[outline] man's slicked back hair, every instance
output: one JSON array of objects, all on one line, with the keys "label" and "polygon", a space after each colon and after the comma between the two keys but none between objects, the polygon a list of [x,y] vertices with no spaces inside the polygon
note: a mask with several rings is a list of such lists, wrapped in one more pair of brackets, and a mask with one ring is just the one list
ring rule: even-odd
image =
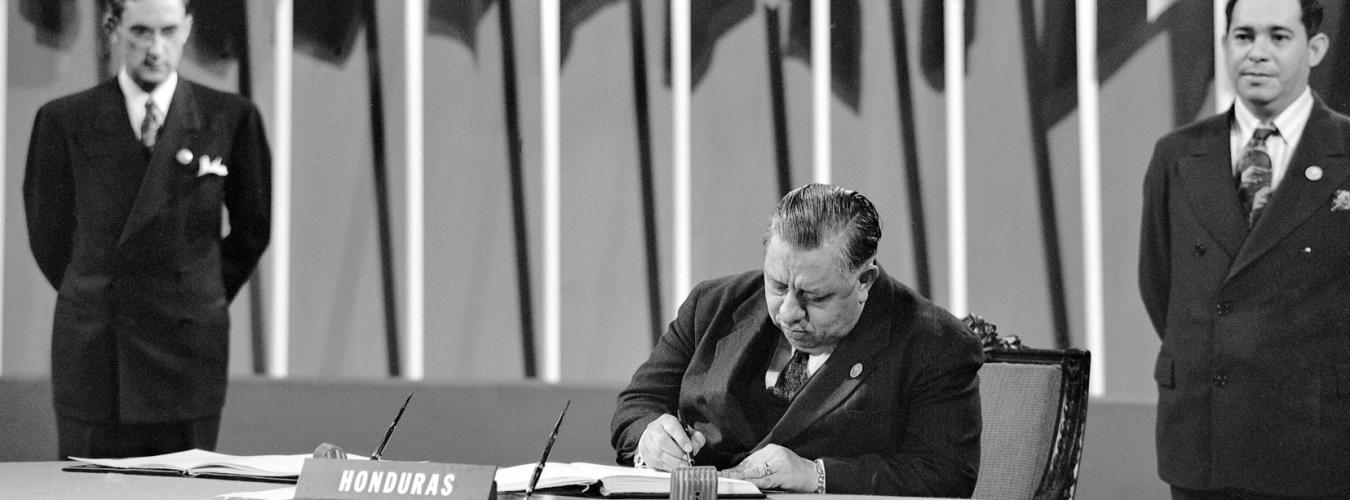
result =
[{"label": "man's slicked back hair", "polygon": [[827,243],[834,243],[840,252],[839,258],[842,270],[855,271],[875,257],[881,235],[880,219],[874,205],[860,193],[837,186],[813,183],[793,190],[781,198],[773,213],[764,239],[765,243],[775,236],[795,248],[809,250],[818,248]]},{"label": "man's slicked back hair", "polygon": [[[1321,24],[1324,18],[1324,9],[1319,0],[1297,0],[1300,2],[1301,14],[1300,22],[1305,27],[1306,35],[1309,39],[1319,33]],[[1231,29],[1232,17],[1232,13],[1238,0],[1228,0],[1225,9],[1225,31]]]}]

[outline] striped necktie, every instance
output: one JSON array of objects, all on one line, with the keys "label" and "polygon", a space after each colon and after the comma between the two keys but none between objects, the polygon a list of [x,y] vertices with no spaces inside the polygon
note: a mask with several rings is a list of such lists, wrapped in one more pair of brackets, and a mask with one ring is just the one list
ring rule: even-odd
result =
[{"label": "striped necktie", "polygon": [[141,135],[141,143],[148,149],[153,148],[157,138],[157,134],[161,124],[160,120],[157,114],[157,109],[152,99],[148,99],[145,108],[145,116],[141,123],[140,129]]},{"label": "striped necktie", "polygon": [[1270,136],[1278,134],[1277,130],[1270,125],[1262,124],[1253,133],[1252,137],[1244,147],[1237,165],[1239,197],[1243,210],[1248,216],[1249,228],[1254,226],[1261,214],[1264,207],[1268,204],[1272,189],[1272,161],[1266,150],[1265,142]]}]

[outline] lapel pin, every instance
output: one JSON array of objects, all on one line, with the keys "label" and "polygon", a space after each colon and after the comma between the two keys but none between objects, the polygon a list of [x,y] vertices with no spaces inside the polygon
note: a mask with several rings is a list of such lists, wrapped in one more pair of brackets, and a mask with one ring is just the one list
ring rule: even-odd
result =
[{"label": "lapel pin", "polygon": [[1314,165],[1305,169],[1305,176],[1308,180],[1312,181],[1316,181],[1320,180],[1323,176],[1323,171],[1318,165]]},{"label": "lapel pin", "polygon": [[180,164],[185,165],[189,165],[193,159],[193,154],[189,150],[185,149],[181,149],[176,152],[175,158]]},{"label": "lapel pin", "polygon": [[855,363],[851,368],[849,374],[851,378],[857,378],[862,373],[863,367],[861,363]]}]

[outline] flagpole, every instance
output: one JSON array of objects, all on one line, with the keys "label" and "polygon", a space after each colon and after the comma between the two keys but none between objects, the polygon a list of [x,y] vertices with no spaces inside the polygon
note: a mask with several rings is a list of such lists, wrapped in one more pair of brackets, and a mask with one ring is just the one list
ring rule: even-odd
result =
[{"label": "flagpole", "polygon": [[651,129],[650,100],[648,92],[647,61],[645,46],[645,32],[642,0],[629,0],[629,19],[637,141],[639,153],[639,177],[643,219],[646,264],[649,318],[652,346],[657,342],[663,330],[662,325],[663,321],[658,241],[651,146]]},{"label": "flagpole", "polygon": [[[250,317],[249,321],[250,345],[252,356],[251,372],[255,375],[265,375],[268,356],[266,345],[266,316],[264,296],[264,286],[265,274],[260,264],[248,280]],[[243,2],[239,15],[243,18],[238,35],[239,44],[237,85],[239,94],[249,100],[253,99],[252,67],[248,4]]]},{"label": "flagpole", "polygon": [[[1225,55],[1224,40],[1226,36],[1226,28],[1227,22],[1225,10],[1227,0],[1214,0],[1213,16],[1214,46],[1214,104],[1215,113],[1225,110],[1235,101],[1235,91],[1225,63]],[[1340,36],[1350,36],[1350,34],[1343,34]]]},{"label": "flagpole", "polygon": [[[406,369],[402,375],[406,380],[419,381],[425,378],[424,330],[425,326],[425,280],[424,125],[423,42],[426,32],[424,0],[409,0],[405,5],[403,35],[403,43],[406,56],[404,70],[406,102],[405,119],[407,222],[407,282]],[[392,262],[387,262],[385,271],[386,307],[389,367],[391,376],[400,376],[396,299],[394,295],[393,270]],[[377,0],[368,0],[372,14],[369,35],[373,38],[377,26],[372,22]],[[387,222],[382,231],[383,246],[393,241]],[[384,247],[381,253],[392,256],[392,248]],[[371,61],[378,61],[377,53],[367,54]],[[384,143],[382,130],[376,132],[380,143]],[[379,86],[379,81],[371,80],[372,91]],[[372,113],[382,113],[383,104],[377,109],[372,109]],[[380,165],[384,164],[383,158],[376,158]],[[378,76],[378,71],[372,71],[372,76]]]},{"label": "flagpole", "polygon": [[[4,249],[6,241],[5,234],[5,211],[6,204],[5,189],[0,189],[0,249]],[[6,186],[6,173],[8,168],[6,141],[0,140],[0,187]],[[8,4],[0,9],[0,41],[8,40]],[[8,116],[7,85],[0,85],[0,116]],[[4,260],[0,257],[0,318],[3,318],[4,290]],[[7,49],[0,56],[0,82],[7,82]],[[3,374],[4,359],[3,352],[4,339],[3,322],[0,320],[0,374]],[[0,120],[0,138],[6,138],[7,129],[5,121]]]},{"label": "flagpole", "polygon": [[688,293],[691,287],[691,183],[690,148],[691,50],[691,0],[670,0],[670,7],[672,49],[671,64],[672,68],[673,120],[673,219],[674,271],[672,300],[676,301],[671,310],[677,310],[681,299]]},{"label": "flagpole", "polygon": [[830,0],[811,0],[812,15],[811,30],[811,44],[813,84],[814,178],[815,182],[827,184],[831,182],[831,120],[830,116],[831,94],[831,75]]},{"label": "flagpole", "polygon": [[1104,392],[1104,322],[1102,221],[1099,92],[1097,77],[1097,0],[1076,0],[1077,84],[1078,92],[1083,239],[1085,324],[1087,350],[1095,355],[1095,362],[1091,363],[1089,378],[1089,394],[1100,397]]},{"label": "flagpole", "polygon": [[391,218],[389,211],[384,113],[385,109],[379,46],[377,8],[375,0],[363,0],[361,7],[364,25],[367,57],[367,72],[372,152],[373,187],[376,203],[378,244],[384,309],[386,358],[388,375],[395,378],[403,376],[399,339],[398,318],[393,262]]},{"label": "flagpole", "polygon": [[947,153],[948,173],[947,193],[948,203],[948,243],[950,255],[949,272],[950,292],[949,309],[957,318],[968,314],[966,216],[965,100],[964,79],[965,58],[964,41],[964,0],[944,0],[944,23],[946,110]]},{"label": "flagpole", "polygon": [[517,294],[519,310],[523,368],[526,379],[537,378],[536,342],[530,259],[524,192],[524,175],[521,156],[521,136],[519,120],[518,91],[514,42],[513,15],[510,1],[500,1],[498,18],[502,56],[502,74],[503,98],[512,209],[512,220],[516,258]]},{"label": "flagpole", "polygon": [[763,3],[766,22],[766,44],[769,69],[769,83],[772,108],[773,128],[777,170],[778,196],[784,195],[792,189],[790,154],[786,110],[785,85],[781,51],[780,18],[781,6],[779,0],[768,0]]},{"label": "flagpole", "polygon": [[909,52],[906,36],[903,2],[895,1],[891,3],[891,15],[894,63],[896,72],[898,103],[904,162],[902,166],[905,173],[916,279],[916,284],[920,295],[932,299],[932,293],[924,203],[922,193],[918,148],[914,115]]},{"label": "flagpole", "polygon": [[293,0],[277,0],[275,20],[275,96],[276,102],[274,135],[276,139],[273,151],[273,188],[271,236],[271,252],[273,260],[270,298],[271,304],[271,337],[268,375],[274,378],[285,378],[288,374],[290,260],[291,216],[291,157],[293,56]]},{"label": "flagpole", "polygon": [[543,189],[544,249],[544,382],[554,384],[560,382],[561,372],[560,345],[561,314],[560,267],[560,169],[559,88],[561,63],[560,0],[543,0],[540,4],[540,16],[543,143]]}]

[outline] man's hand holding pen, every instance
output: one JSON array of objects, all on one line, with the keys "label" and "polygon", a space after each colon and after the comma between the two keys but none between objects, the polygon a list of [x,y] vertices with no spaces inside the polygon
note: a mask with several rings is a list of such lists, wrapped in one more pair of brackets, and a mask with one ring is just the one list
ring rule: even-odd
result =
[{"label": "man's hand holding pen", "polygon": [[646,466],[653,469],[669,471],[681,466],[693,465],[693,458],[706,443],[707,439],[704,434],[682,424],[678,418],[669,414],[664,414],[648,424],[639,441],[637,452]]}]

